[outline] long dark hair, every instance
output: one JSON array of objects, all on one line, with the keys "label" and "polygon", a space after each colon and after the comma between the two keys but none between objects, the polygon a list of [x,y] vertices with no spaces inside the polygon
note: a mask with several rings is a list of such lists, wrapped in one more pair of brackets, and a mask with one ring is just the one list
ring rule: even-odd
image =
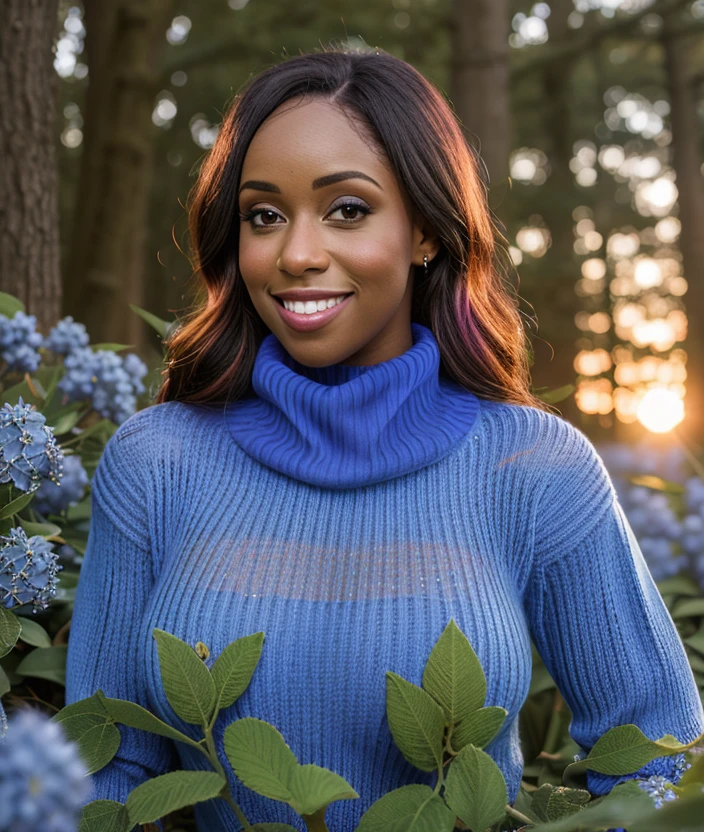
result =
[{"label": "long dark hair", "polygon": [[531,392],[528,342],[518,305],[505,274],[511,259],[489,207],[481,160],[464,136],[453,111],[440,92],[411,65],[386,53],[332,47],[291,57],[258,73],[231,102],[212,150],[205,159],[187,201],[192,266],[199,285],[194,306],[179,321],[166,341],[167,359],[156,403],[172,400],[205,404],[234,400],[250,393],[253,364],[260,342],[270,331],[254,308],[238,269],[239,219],[237,196],[243,162],[250,142],[263,121],[286,100],[301,96],[321,98],[332,102],[366,124],[416,208],[440,236],[441,248],[430,264],[427,279],[420,266],[414,284],[412,319],[430,328],[439,344],[442,373],[481,398],[552,409]]}]

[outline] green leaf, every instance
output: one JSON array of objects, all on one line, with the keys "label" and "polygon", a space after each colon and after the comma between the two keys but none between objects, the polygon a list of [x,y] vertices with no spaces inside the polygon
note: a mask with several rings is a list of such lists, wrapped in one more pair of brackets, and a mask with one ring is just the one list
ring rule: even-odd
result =
[{"label": "green leaf", "polygon": [[59,645],[34,649],[20,662],[15,671],[19,675],[45,679],[65,685],[65,674],[67,645]]},{"label": "green leaf", "polygon": [[394,790],[386,794],[369,807],[360,820],[355,832],[453,832],[456,815],[447,808],[440,797],[428,785],[418,784],[410,784]]},{"label": "green leaf", "polygon": [[671,617],[674,619],[689,617],[704,616],[704,598],[701,597],[697,598],[684,598],[678,601],[674,606],[671,612]]},{"label": "green leaf", "polygon": [[94,352],[101,351],[111,351],[115,352],[120,351],[126,349],[131,349],[135,347],[135,345],[127,345],[115,343],[110,343],[106,342],[106,343],[93,344],[89,346]]},{"label": "green leaf", "polygon": [[142,318],[147,323],[155,329],[156,331],[163,339],[166,335],[167,329],[169,326],[169,322],[163,320],[151,313],[133,304],[129,304],[130,308]]},{"label": "green leaf", "polygon": [[34,496],[34,492],[29,493],[25,493],[5,505],[0,511],[0,519],[8,518],[17,513],[23,508],[31,502]]},{"label": "green leaf", "polygon": [[472,829],[483,830],[504,818],[508,797],[506,785],[502,772],[491,757],[484,751],[468,744],[459,752],[450,765],[445,783],[444,799],[454,814]]},{"label": "green leaf", "polygon": [[530,810],[534,819],[540,822],[547,822],[560,819],[581,811],[590,800],[591,796],[589,792],[581,789],[572,789],[545,783],[533,794]]},{"label": "green leaf", "polygon": [[451,619],[433,647],[425,667],[422,680],[422,686],[442,707],[447,722],[462,726],[472,714],[484,705],[486,694],[486,679],[479,660],[467,638]]},{"label": "green leaf", "polygon": [[298,766],[298,761],[281,734],[275,727],[264,721],[253,717],[244,717],[228,725],[224,732],[224,751],[238,779],[248,788],[266,797],[290,804],[294,796],[290,788],[290,783],[293,772]]},{"label": "green leaf", "polygon": [[26,533],[28,537],[35,535],[39,535],[45,539],[50,540],[58,535],[60,535],[62,530],[60,526],[52,523],[35,523],[20,519],[20,524],[22,528]]},{"label": "green leaf", "polygon": [[25,616],[18,616],[21,626],[21,630],[20,639],[27,644],[36,647],[51,647],[51,639],[49,635],[43,627],[35,621]]},{"label": "green leaf", "polygon": [[585,759],[569,764],[564,771],[567,776],[588,769],[604,774],[615,775],[634,773],[653,759],[667,753],[667,748],[672,746],[668,735],[657,742],[651,741],[635,724],[628,724],[611,728],[597,740]]},{"label": "green leaf", "polygon": [[508,711],[500,706],[487,706],[476,711],[467,717],[452,734],[450,742],[455,751],[459,751],[463,747],[470,744],[483,749],[495,736],[504,722]]},{"label": "green leaf", "polygon": [[701,597],[701,591],[699,587],[691,577],[684,575],[676,575],[657,582],[657,587],[662,595],[682,595],[694,597]]},{"label": "green leaf", "polygon": [[296,765],[291,774],[290,783],[290,789],[293,795],[293,800],[289,803],[299,815],[312,815],[324,809],[334,801],[359,798],[358,794],[343,777],[336,773],[314,764]]},{"label": "green leaf", "polygon": [[215,772],[201,771],[173,771],[148,780],[132,790],[126,800],[126,804],[131,824],[151,823],[170,813],[194,804],[217,797],[226,785],[225,779]]},{"label": "green leaf", "polygon": [[666,480],[658,476],[649,474],[643,474],[639,475],[633,475],[627,478],[631,484],[646,487],[658,491],[676,494],[682,494],[685,490],[682,484],[675,482]]},{"label": "green leaf", "polygon": [[565,399],[572,394],[576,388],[574,384],[570,384],[551,389],[537,397],[548,403],[556,403]]},{"label": "green leaf", "polygon": [[162,681],[167,699],[176,714],[186,722],[207,727],[216,703],[216,693],[215,684],[208,668],[189,645],[175,636],[155,627],[153,633],[157,643]]},{"label": "green leaf", "polygon": [[0,697],[10,691],[11,685],[8,677],[2,667],[0,667]]},{"label": "green leaf", "polygon": [[704,624],[702,624],[697,632],[687,638],[683,639],[684,643],[690,646],[698,652],[704,654]]},{"label": "green leaf", "polygon": [[228,707],[234,703],[246,689],[250,682],[261,655],[264,633],[259,632],[254,634],[240,638],[228,645],[217,658],[210,669],[216,687],[216,710]]},{"label": "green leaf", "polygon": [[0,292],[0,314],[1,314],[8,318],[12,318],[19,311],[25,312],[25,307],[21,300],[14,296],[8,293]]},{"label": "green leaf", "polygon": [[100,799],[87,804],[83,807],[78,832],[129,832],[131,827],[126,806],[116,801]]},{"label": "green leaf", "polygon": [[121,735],[116,725],[111,720],[101,703],[99,696],[103,691],[99,691],[92,696],[75,702],[65,707],[50,719],[61,724],[68,739],[78,745],[79,753],[85,763],[90,774],[100,770],[112,760],[117,752],[121,741]]},{"label": "green leaf", "polygon": [[200,749],[202,746],[194,740],[161,720],[143,707],[131,701],[102,697],[101,701],[108,715],[117,722],[135,728],[172,739]]},{"label": "green leaf", "polygon": [[21,623],[16,615],[4,607],[0,607],[0,657],[4,656],[12,650],[16,643],[21,633]]},{"label": "green leaf", "polygon": [[439,769],[442,762],[443,736],[446,720],[444,710],[427,691],[409,682],[391,671],[386,671],[386,708],[389,727],[395,742],[405,758],[415,767],[427,772]]},{"label": "green leaf", "polygon": [[92,406],[86,408],[81,402],[77,402],[72,405],[70,410],[57,418],[52,420],[53,424],[51,426],[55,436],[61,436],[72,430],[77,424],[92,408]]}]

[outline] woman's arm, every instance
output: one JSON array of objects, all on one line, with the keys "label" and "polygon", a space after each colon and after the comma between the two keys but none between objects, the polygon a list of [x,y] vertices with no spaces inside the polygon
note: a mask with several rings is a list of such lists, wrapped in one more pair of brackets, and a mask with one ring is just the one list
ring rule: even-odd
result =
[{"label": "woman's arm", "polygon": [[[140,648],[137,642],[137,628],[153,584],[151,538],[147,515],[148,489],[144,486],[149,465],[147,433],[135,426],[145,419],[142,411],[124,423],[107,444],[92,481],[92,513],[87,547],[80,574],[70,632],[67,659],[66,704],[91,696],[100,688],[108,697],[124,699],[149,707],[136,680],[140,659]],[[175,761],[175,748],[171,740],[117,724],[122,738],[117,754],[109,764],[93,775],[94,790],[89,800],[110,799],[124,803],[130,791],[145,780],[168,771]]]},{"label": "woman's arm", "polygon": [[[653,741],[669,733],[685,744],[704,732],[704,709],[683,643],[651,575],[601,459],[587,437],[565,422],[565,441],[556,453],[553,477],[542,492],[536,516],[534,561],[524,600],[533,641],[571,711],[570,735],[587,753],[603,733],[617,725],[635,724]],[[661,774],[674,783],[679,779],[673,756],[656,758],[635,773],[616,777],[587,770],[587,788],[595,795],[607,794],[616,784],[632,778]]]}]

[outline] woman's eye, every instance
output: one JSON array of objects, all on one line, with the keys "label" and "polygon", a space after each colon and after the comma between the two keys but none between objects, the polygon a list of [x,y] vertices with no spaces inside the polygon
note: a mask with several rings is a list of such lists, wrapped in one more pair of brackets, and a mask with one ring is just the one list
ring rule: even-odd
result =
[{"label": "woman's eye", "polygon": [[[347,202],[334,207],[327,216],[333,216],[331,215],[340,211],[343,215],[341,219],[343,223],[353,224],[358,222],[372,210],[364,203],[352,202]],[[282,216],[272,209],[261,209],[255,209],[247,213],[240,213],[240,219],[244,222],[249,222],[252,228],[257,229],[277,225],[276,221],[270,222],[266,220]],[[256,217],[261,217],[261,222],[255,222]]]}]

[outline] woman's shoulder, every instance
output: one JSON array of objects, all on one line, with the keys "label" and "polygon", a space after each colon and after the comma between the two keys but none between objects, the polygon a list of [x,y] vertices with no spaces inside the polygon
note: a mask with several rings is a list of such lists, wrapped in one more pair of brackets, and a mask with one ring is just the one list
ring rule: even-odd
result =
[{"label": "woman's shoulder", "polygon": [[146,430],[150,440],[160,440],[167,442],[180,435],[193,435],[193,431],[198,432],[197,427],[215,423],[222,420],[222,406],[214,405],[202,405],[179,401],[170,401],[151,405],[137,411],[120,424],[114,434],[115,442],[121,442],[131,435]]}]

